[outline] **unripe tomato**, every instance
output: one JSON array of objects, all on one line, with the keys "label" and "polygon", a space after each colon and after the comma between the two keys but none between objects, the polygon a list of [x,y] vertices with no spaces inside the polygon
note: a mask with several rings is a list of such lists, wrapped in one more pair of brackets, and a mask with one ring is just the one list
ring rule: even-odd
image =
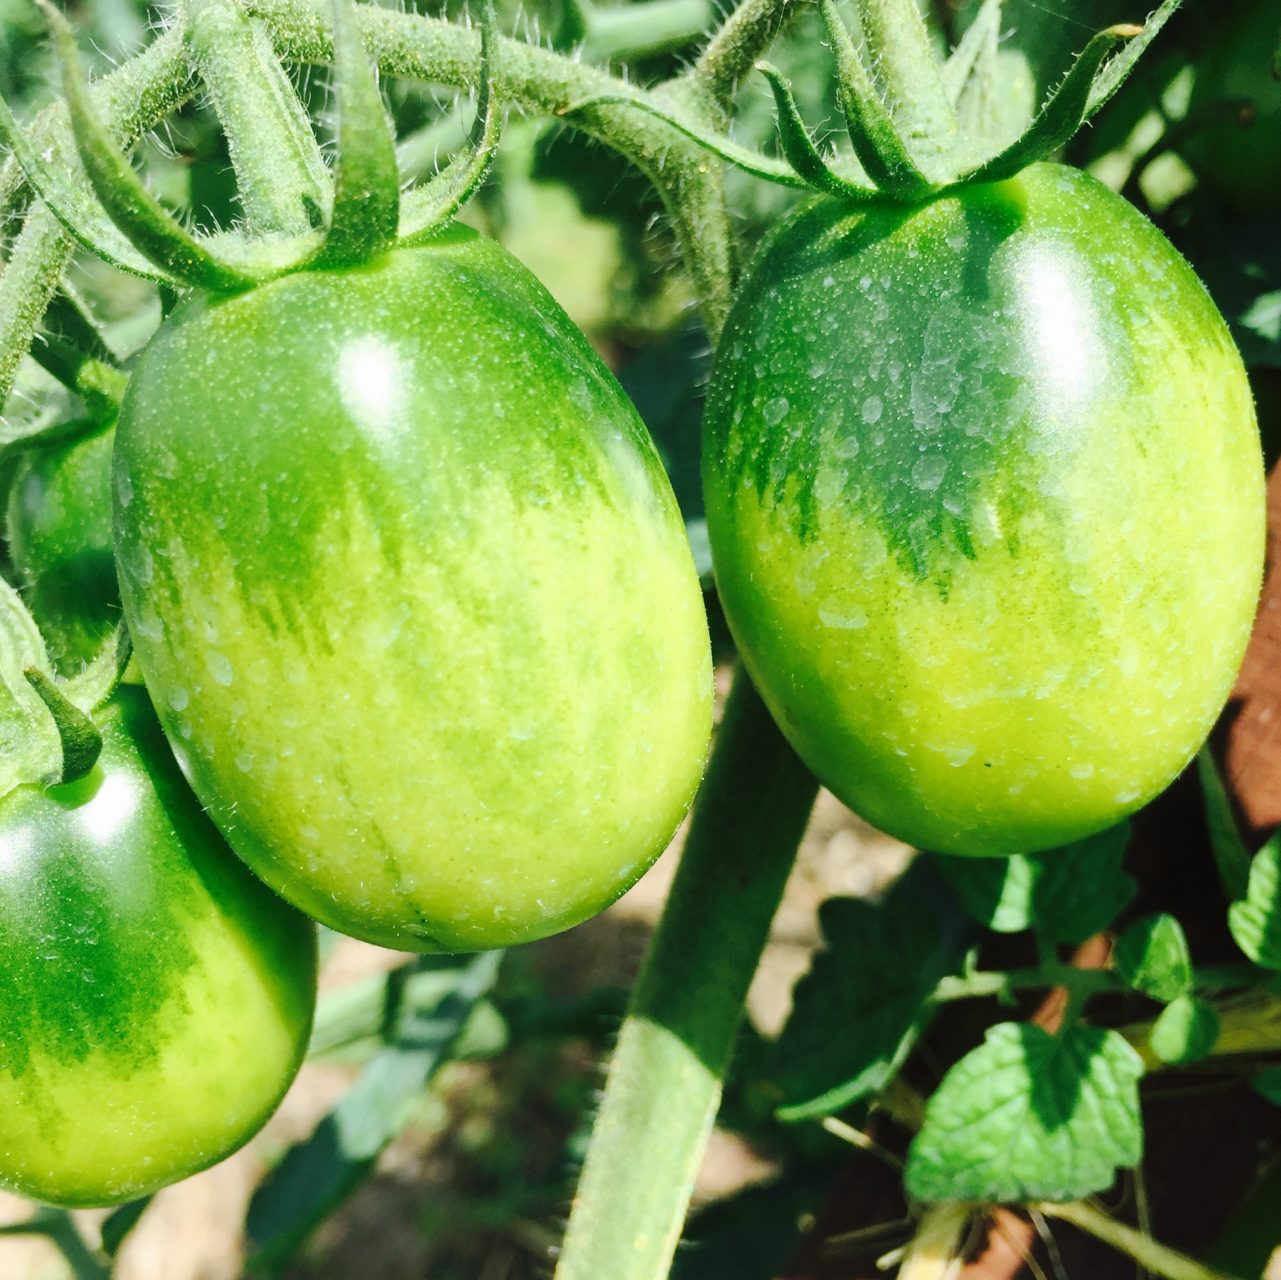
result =
[{"label": "unripe tomato", "polygon": [[110,478],[113,431],[109,426],[93,428],[76,438],[29,450],[18,461],[9,494],[7,529],[11,555],[26,599],[55,660],[64,668],[76,668],[95,654],[107,634],[121,620],[120,603],[113,555]]},{"label": "unripe tomato", "polygon": [[182,779],[143,690],[125,685],[113,697],[102,718],[103,750],[96,768],[81,781],[47,789],[24,785],[0,800],[0,1120],[0,1186],[59,1205],[107,1205],[139,1197],[219,1161],[251,1137],[273,1112],[296,1072],[306,1046],[315,998],[315,930],[311,923],[268,891],[231,854]]},{"label": "unripe tomato", "polygon": [[710,651],[701,591],[672,492],[639,417],[583,337],[530,274],[494,243],[458,228],[420,249],[395,251],[359,269],[299,273],[228,299],[197,298],[174,313],[140,358],[120,414],[115,466],[117,548],[124,605],[143,674],[190,780],[235,849],[283,896],[332,927],[387,946],[451,950],[504,946],[558,931],[600,910],[636,880],[672,835],[699,781],[710,728]]},{"label": "unripe tomato", "polygon": [[786,735],[819,778],[873,823],[915,845],[958,854],[1006,854],[1054,847],[1111,824],[1159,793],[1194,754],[1228,695],[1249,631],[1261,580],[1265,510],[1260,448],[1246,377],[1224,323],[1188,266],[1147,220],[1099,183],[1063,166],[1037,165],[1005,183],[960,189],[919,207],[850,207],[828,198],[799,209],[766,246],[738,297],[718,352],[707,406],[704,468],[710,537],[721,599],[748,667]]}]

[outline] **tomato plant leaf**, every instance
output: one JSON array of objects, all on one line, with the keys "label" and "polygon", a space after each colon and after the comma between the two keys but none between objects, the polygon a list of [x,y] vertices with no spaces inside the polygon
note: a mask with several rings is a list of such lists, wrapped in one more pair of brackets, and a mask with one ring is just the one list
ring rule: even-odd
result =
[{"label": "tomato plant leaf", "polygon": [[1209,1004],[1189,993],[1180,996],[1168,1005],[1157,1019],[1149,1037],[1149,1044],[1154,1054],[1163,1062],[1173,1065],[1186,1065],[1203,1059],[1211,1053],[1219,1036],[1220,1026],[1218,1016]]},{"label": "tomato plant leaf", "polygon": [[[863,62],[833,0],[820,0],[820,13],[837,62],[840,102],[853,148],[864,169],[879,189],[892,197],[911,200],[930,190],[934,184],[921,170],[896,125],[894,117]],[[943,109],[950,115],[950,104]]]},{"label": "tomato plant leaf", "polygon": [[492,84],[496,21],[491,0],[483,6],[481,25],[481,67],[475,119],[469,135],[469,148],[456,156],[426,185],[409,193],[402,202],[400,213],[400,242],[403,247],[418,244],[428,239],[466,204],[485,181],[494,161],[502,128],[502,111]]},{"label": "tomato plant leaf", "polygon": [[150,1195],[124,1204],[115,1210],[103,1221],[100,1233],[103,1252],[109,1257],[114,1258],[128,1236],[139,1221],[153,1199]]},{"label": "tomato plant leaf", "polygon": [[63,756],[58,730],[41,697],[32,686],[25,672],[32,668],[49,677],[53,673],[40,631],[16,591],[0,580],[0,797],[22,784],[55,781],[61,772]]},{"label": "tomato plant leaf", "polygon": [[254,1195],[247,1216],[247,1231],[259,1260],[286,1258],[308,1233],[349,1195],[372,1168],[380,1153],[408,1122],[416,1099],[442,1064],[449,1060],[472,1010],[494,984],[502,953],[487,952],[468,957],[424,957],[423,968],[433,963],[454,978],[435,1001],[406,1010],[392,1042],[366,1066],[352,1088],[305,1141],[291,1148]]},{"label": "tomato plant leaf", "polygon": [[1164,1004],[1172,1004],[1191,990],[1193,979],[1191,958],[1185,934],[1177,919],[1167,913],[1140,918],[1128,926],[1116,944],[1113,960],[1115,969],[1137,991]]},{"label": "tomato plant leaf", "polygon": [[1281,831],[1277,831],[1258,852],[1251,863],[1246,894],[1229,907],[1229,926],[1236,943],[1250,960],[1266,969],[1281,970]]},{"label": "tomato plant leaf", "polygon": [[764,1078],[784,1097],[777,1114],[785,1121],[830,1114],[882,1088],[898,1069],[931,1015],[929,998],[939,979],[956,970],[974,932],[930,864],[920,858],[879,903],[847,898],[828,899],[819,912],[826,945],[795,989],[791,1014],[776,1045],[764,1051]]},{"label": "tomato plant leaf", "polygon": [[1142,30],[1132,25],[1116,25],[1095,35],[1073,64],[1066,77],[1045,102],[1024,134],[1000,153],[966,175],[966,180],[981,182],[999,181],[1014,176],[1033,162],[1043,159],[1064,145],[1080,128],[1088,110],[1091,92],[1105,58],[1119,42],[1133,40]]},{"label": "tomato plant leaf", "polygon": [[1227,897],[1234,900],[1245,896],[1251,871],[1251,858],[1241,835],[1227,790],[1214,758],[1208,748],[1203,748],[1196,758],[1211,846],[1222,886]]},{"label": "tomato plant leaf", "polygon": [[1254,1075],[1250,1082],[1251,1087],[1255,1093],[1277,1106],[1281,1108],[1281,1067],[1271,1067],[1263,1070]]},{"label": "tomato plant leaf", "polygon": [[1138,1093],[1143,1064],[1137,1052],[1115,1031],[1075,1024],[1057,1037],[1032,1024],[1002,1023],[988,1030],[984,1043],[954,1065],[927,1103],[924,1124],[910,1147],[904,1182],[911,1197],[922,1202],[959,1201],[1018,1202],[1031,1200],[1068,1201],[1107,1189],[1119,1168],[1135,1167],[1142,1155],[1142,1130]]},{"label": "tomato plant leaf", "polygon": [[998,933],[1014,933],[1034,929],[1048,940],[1076,945],[1108,925],[1135,894],[1136,884],[1123,870],[1122,862],[1130,833],[1129,822],[1123,822],[1081,841],[1037,855],[1018,855],[1005,859],[982,859],[936,855],[940,868],[967,910],[982,924]]}]

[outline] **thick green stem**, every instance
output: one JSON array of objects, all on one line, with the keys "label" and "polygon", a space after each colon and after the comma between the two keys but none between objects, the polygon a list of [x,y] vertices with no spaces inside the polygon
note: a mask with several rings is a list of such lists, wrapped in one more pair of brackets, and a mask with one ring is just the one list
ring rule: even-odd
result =
[{"label": "thick green stem", "polygon": [[186,42],[225,134],[237,180],[238,194],[248,230],[258,233],[302,234],[319,226],[330,199],[330,180],[306,112],[262,28],[250,21],[232,0],[192,0]]},{"label": "thick green stem", "polygon": [[44,205],[36,204],[32,209],[0,276],[0,408],[8,398],[22,360],[29,349],[48,303],[71,256],[72,242],[52,213]]},{"label": "thick green stem", "polygon": [[712,38],[690,74],[712,101],[727,109],[740,83],[751,71],[789,20],[800,8],[799,0],[744,0]]},{"label": "thick green stem", "polygon": [[711,28],[716,20],[717,9],[712,0],[645,0],[641,3],[624,5],[617,8],[593,10],[582,42],[583,57],[590,62],[606,63],[616,58],[635,59],[687,45]]},{"label": "thick green stem", "polygon": [[1080,1201],[1062,1205],[1046,1204],[1036,1206],[1044,1216],[1069,1223],[1131,1257],[1146,1271],[1165,1280],[1234,1280],[1228,1276],[1156,1241],[1142,1231],[1119,1222],[1087,1202]]},{"label": "thick green stem", "polygon": [[749,681],[740,673],[731,694],[673,887],[624,1022],[570,1220],[556,1280],[662,1280],[667,1274],[717,1107],[744,1001],[812,806],[817,784],[782,737]]}]

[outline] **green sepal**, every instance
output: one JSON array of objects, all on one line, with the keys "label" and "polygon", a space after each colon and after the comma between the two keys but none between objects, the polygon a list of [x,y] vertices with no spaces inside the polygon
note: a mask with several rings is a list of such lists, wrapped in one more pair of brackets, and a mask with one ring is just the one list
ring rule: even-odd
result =
[{"label": "green sepal", "polygon": [[[136,256],[132,265],[120,260],[118,265],[162,282],[176,281],[218,292],[233,292],[252,285],[255,278],[218,259],[180,224],[148,190],[95,111],[71,27],[48,0],[36,0],[48,19],[63,74],[65,99],[80,158],[95,194],[106,215],[151,270],[138,270]],[[103,254],[101,246],[91,243],[89,248]],[[39,191],[34,175],[27,174]],[[43,190],[40,194],[54,207]]]},{"label": "green sepal", "polygon": [[96,764],[102,748],[101,736],[91,720],[67,698],[50,675],[33,666],[25,669],[24,676],[43,702],[51,715],[57,730],[61,746],[61,769],[53,783],[69,783],[86,776]]},{"label": "green sepal", "polygon": [[1141,55],[1168,21],[1181,6],[1182,0],[1164,0],[1157,10],[1147,17],[1141,29],[1119,54],[1102,68],[1092,84],[1084,118],[1087,122],[1122,85]]},{"label": "green sepal", "polygon": [[466,204],[485,180],[495,157],[502,127],[502,111],[494,91],[494,59],[496,43],[496,20],[490,0],[484,6],[481,25],[481,67],[475,120],[469,135],[469,146],[428,183],[408,193],[402,200],[400,212],[400,244],[412,247],[429,240]]},{"label": "green sepal", "polygon": [[917,0],[854,0],[852,7],[887,109],[899,134],[911,139],[916,153],[931,171],[953,154],[958,132],[956,115],[948,99],[942,79],[940,63]]},{"label": "green sepal", "polygon": [[988,50],[999,38],[1002,0],[983,0],[982,6],[949,56],[942,69],[941,77],[944,90],[954,109],[959,107],[963,97],[975,76],[980,73]]},{"label": "green sepal", "polygon": [[16,590],[0,578],[0,798],[22,785],[56,782],[62,770],[63,754],[58,732],[43,701],[25,675],[30,668],[52,676],[52,668],[39,630]]},{"label": "green sepal", "polygon": [[984,139],[995,137],[1000,126],[1001,68],[999,56],[1002,0],[984,0],[983,5],[944,66],[942,74],[945,90],[956,111],[960,127],[960,159],[969,164],[973,155],[982,154]]},{"label": "green sepal", "polygon": [[920,169],[899,132],[890,109],[880,94],[858,53],[833,0],[820,0],[820,11],[837,63],[839,99],[855,154],[872,181],[888,197],[911,202],[926,195],[936,186]]},{"label": "green sepal", "polygon": [[324,243],[315,263],[319,266],[352,265],[370,260],[395,243],[400,219],[399,175],[394,139],[373,66],[366,52],[359,24],[354,20],[350,0],[334,0],[331,7],[333,28],[333,70],[338,111],[337,155],[333,209]]},{"label": "green sepal", "polygon": [[62,226],[78,243],[110,264],[130,273],[163,285],[176,283],[171,275],[144,257],[117,227],[95,197],[83,172],[52,168],[39,159],[4,100],[0,97],[0,144],[10,150],[32,188]]},{"label": "green sepal", "polygon": [[324,226],[332,194],[331,180],[305,108],[274,50],[266,28],[232,0],[190,0],[185,40],[227,140],[246,226],[250,232],[301,235]]},{"label": "green sepal", "polygon": [[1096,34],[1073,64],[1066,77],[1042,106],[1031,124],[1021,137],[994,157],[964,175],[963,181],[994,182],[1014,176],[1029,165],[1046,157],[1064,145],[1078,130],[1087,116],[1091,93],[1101,66],[1116,45],[1140,36],[1142,29],[1134,25],[1119,24]]},{"label": "green sepal", "polygon": [[107,636],[92,660],[73,676],[59,680],[61,692],[86,715],[104,704],[123,677],[132,656],[132,643],[126,626],[122,621]]},{"label": "green sepal", "polygon": [[[600,106],[627,106],[635,108],[661,121],[704,149],[752,176],[794,189],[812,189],[812,184],[799,175],[790,165],[754,151],[724,136],[709,131],[650,100],[631,95],[610,93],[591,96],[569,104],[558,114],[568,116]],[[764,64],[758,64],[758,69],[764,69]],[[867,191],[867,197],[875,193]]]},{"label": "green sepal", "polygon": [[756,67],[766,78],[775,99],[780,143],[789,164],[805,186],[846,199],[871,199],[877,194],[874,190],[858,186],[836,173],[820,155],[803,123],[789,84],[781,72],[770,64],[761,61]]},{"label": "green sepal", "polygon": [[103,423],[115,420],[128,378],[119,368],[115,357],[73,293],[65,285],[54,297],[45,314],[40,338],[32,345],[31,354],[40,365],[68,389],[80,396],[94,421]]}]

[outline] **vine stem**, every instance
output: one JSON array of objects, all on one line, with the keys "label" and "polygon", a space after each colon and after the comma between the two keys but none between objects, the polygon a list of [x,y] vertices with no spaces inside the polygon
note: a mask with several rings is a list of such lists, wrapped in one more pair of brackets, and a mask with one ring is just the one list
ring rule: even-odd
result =
[{"label": "vine stem", "polygon": [[788,746],[744,673],[734,683],[670,896],[636,985],[618,1041],[570,1219],[555,1280],[662,1280],[668,1272],[715,1114],[745,1000],[816,794],[817,783]]},{"label": "vine stem", "polygon": [[1066,1204],[1041,1204],[1036,1207],[1045,1217],[1067,1222],[1133,1258],[1143,1269],[1166,1280],[1238,1280],[1224,1273],[1213,1269],[1178,1251],[1161,1244],[1137,1229],[1121,1223],[1087,1202],[1079,1201]]},{"label": "vine stem", "polygon": [[731,14],[709,42],[688,77],[707,98],[726,112],[739,86],[787,23],[800,8],[800,0],[745,0]]}]

